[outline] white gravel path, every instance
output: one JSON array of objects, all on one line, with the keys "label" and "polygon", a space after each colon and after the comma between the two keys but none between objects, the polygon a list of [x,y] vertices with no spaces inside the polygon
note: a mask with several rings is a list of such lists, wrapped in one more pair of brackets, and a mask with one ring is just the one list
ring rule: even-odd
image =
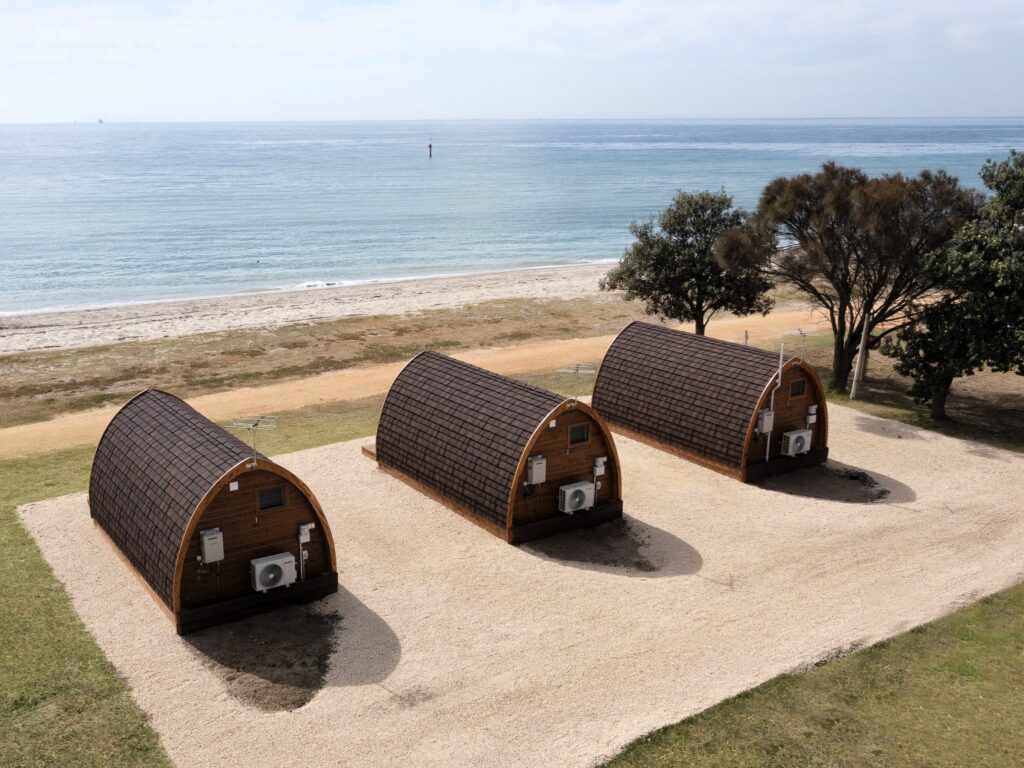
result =
[{"label": "white gravel path", "polygon": [[[294,711],[264,712],[242,703],[224,682],[225,672],[172,631],[171,625],[90,524],[84,493],[26,506],[21,514],[86,624],[129,687],[174,760],[181,766],[587,766],[615,753],[630,740],[778,675],[848,647],[877,641],[1024,579],[1024,457],[834,407],[830,408],[833,461],[867,471],[892,493],[873,505],[797,495],[779,488],[846,497],[858,493],[857,482],[822,472],[774,482],[773,489],[747,486],[633,441],[619,438],[628,525],[519,548],[509,546],[381,472],[360,455],[358,441],[291,454],[280,460],[308,482],[329,514],[338,546],[343,591],[318,606],[342,614],[335,653],[323,687],[308,704]],[[632,551],[643,570],[601,563]],[[647,542],[639,549],[625,530]],[[280,642],[293,642],[284,625]]]}]

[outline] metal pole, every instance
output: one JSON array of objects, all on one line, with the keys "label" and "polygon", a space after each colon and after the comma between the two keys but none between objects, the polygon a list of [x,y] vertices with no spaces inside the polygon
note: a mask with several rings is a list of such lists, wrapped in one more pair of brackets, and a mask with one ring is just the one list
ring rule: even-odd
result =
[{"label": "metal pole", "polygon": [[858,352],[849,398],[851,400],[856,399],[859,384],[863,376],[863,367],[866,359],[868,338],[868,330],[870,322],[870,311],[866,309],[865,311],[862,330],[862,336]]}]

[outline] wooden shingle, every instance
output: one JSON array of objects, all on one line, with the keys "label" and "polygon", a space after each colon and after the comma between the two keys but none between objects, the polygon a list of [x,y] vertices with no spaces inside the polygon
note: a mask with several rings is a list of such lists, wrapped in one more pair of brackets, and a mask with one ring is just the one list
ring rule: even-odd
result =
[{"label": "wooden shingle", "polygon": [[740,468],[749,428],[763,394],[779,372],[779,356],[775,353],[642,322],[633,322],[622,331],[609,348],[596,379],[592,403],[594,408],[612,424],[676,447],[715,463]]},{"label": "wooden shingle", "polygon": [[479,368],[429,350],[415,357],[397,377],[383,406],[376,441],[377,461],[402,473],[502,529],[508,524],[509,493],[521,458],[536,428],[565,399],[553,393]]},{"label": "wooden shingle", "polygon": [[89,502],[92,517],[168,607],[173,609],[174,569],[184,534],[200,500],[228,470],[254,455],[251,448],[171,394],[150,388],[129,401],[110,423],[97,448],[90,479]]}]

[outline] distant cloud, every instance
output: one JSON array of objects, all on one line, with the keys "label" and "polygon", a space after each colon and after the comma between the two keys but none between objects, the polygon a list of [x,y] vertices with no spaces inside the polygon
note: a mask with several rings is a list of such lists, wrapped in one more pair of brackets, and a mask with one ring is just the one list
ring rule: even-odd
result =
[{"label": "distant cloud", "polygon": [[956,115],[1021,113],[1023,107],[1024,19],[1019,2],[794,2],[634,0],[567,0],[324,2],[139,2],[107,0],[79,3],[0,1],[0,122],[108,118],[156,120],[522,117]]}]

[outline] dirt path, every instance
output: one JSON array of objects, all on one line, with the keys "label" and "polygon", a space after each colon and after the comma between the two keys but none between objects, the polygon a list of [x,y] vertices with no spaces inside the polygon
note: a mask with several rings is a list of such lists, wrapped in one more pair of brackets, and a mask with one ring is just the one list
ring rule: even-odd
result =
[{"label": "dirt path", "polygon": [[[309,484],[326,510],[337,541],[341,592],[309,607],[326,618],[284,612],[182,638],[89,522],[86,497],[82,493],[21,508],[22,518],[87,626],[179,767],[347,766],[590,767],[645,732],[672,723],[784,672],[900,632],[1024,579],[1024,521],[1017,496],[1024,457],[833,406],[829,411],[833,468],[779,478],[766,487],[746,485],[634,441],[619,438],[626,521],[519,547],[510,546],[376,468],[353,441],[278,457]],[[296,645],[310,649],[317,675],[289,669]]]},{"label": "dirt path", "polygon": [[[222,420],[250,413],[266,413],[292,410],[315,404],[356,399],[386,392],[403,364],[386,365],[336,371],[302,379],[284,381],[260,387],[248,387],[191,398],[188,402],[211,419]],[[456,353],[456,357],[503,374],[529,373],[554,370],[571,361],[600,361],[614,336],[534,342],[508,347],[496,347]],[[95,443],[118,408],[108,407],[63,415],[51,420],[0,429],[0,460],[8,459]],[[821,332],[825,326],[823,319],[807,310],[792,310],[755,318],[724,318],[711,323],[709,335],[742,342],[744,330],[749,329],[754,340],[794,332],[799,328]]]}]

